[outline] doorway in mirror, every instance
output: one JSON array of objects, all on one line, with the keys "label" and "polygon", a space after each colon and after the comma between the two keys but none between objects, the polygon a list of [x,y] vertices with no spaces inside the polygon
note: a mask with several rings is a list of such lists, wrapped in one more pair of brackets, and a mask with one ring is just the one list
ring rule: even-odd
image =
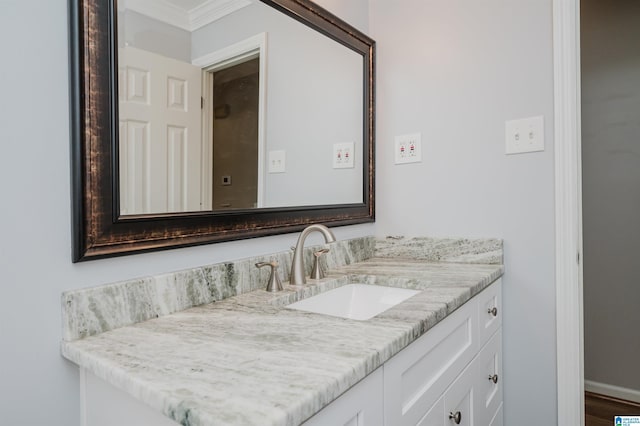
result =
[{"label": "doorway in mirror", "polygon": [[205,126],[210,129],[208,136],[212,142],[213,159],[212,204],[213,210],[242,209],[258,207],[259,192],[258,159],[259,69],[259,57],[254,57],[221,69],[205,72],[205,78],[210,82],[207,86],[212,88],[211,93],[205,94],[205,99],[211,98],[211,109],[205,117]]}]

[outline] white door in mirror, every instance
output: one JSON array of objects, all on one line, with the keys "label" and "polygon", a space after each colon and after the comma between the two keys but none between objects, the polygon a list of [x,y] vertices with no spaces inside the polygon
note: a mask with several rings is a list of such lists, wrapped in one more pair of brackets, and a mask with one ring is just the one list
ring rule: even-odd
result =
[{"label": "white door in mirror", "polygon": [[202,140],[201,133],[201,71],[198,67],[153,53],[131,47],[119,49],[119,122],[120,214],[164,213],[203,210],[201,193],[202,179],[207,177],[202,176],[200,156]]},{"label": "white door in mirror", "polygon": [[289,305],[287,308],[358,320],[368,320],[413,296],[421,292],[420,291],[398,288],[361,284],[349,284],[303,300]]}]

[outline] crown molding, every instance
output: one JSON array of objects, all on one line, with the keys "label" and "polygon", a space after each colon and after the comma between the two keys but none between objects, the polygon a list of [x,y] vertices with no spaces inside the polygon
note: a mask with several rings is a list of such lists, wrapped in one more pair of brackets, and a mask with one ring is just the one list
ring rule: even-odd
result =
[{"label": "crown molding", "polygon": [[191,31],[193,31],[247,6],[253,3],[249,0],[209,0],[209,1],[189,11],[188,14]]},{"label": "crown molding", "polygon": [[187,11],[165,0],[155,0],[151,2],[147,0],[127,0],[123,2],[124,4],[124,9],[131,10],[157,20],[191,32],[190,23]]},{"label": "crown molding", "polygon": [[118,11],[131,10],[160,21],[185,30],[191,32],[253,3],[249,0],[209,0],[201,5],[189,10],[185,10],[166,0],[155,0],[151,2],[147,0],[126,0],[119,2]]}]

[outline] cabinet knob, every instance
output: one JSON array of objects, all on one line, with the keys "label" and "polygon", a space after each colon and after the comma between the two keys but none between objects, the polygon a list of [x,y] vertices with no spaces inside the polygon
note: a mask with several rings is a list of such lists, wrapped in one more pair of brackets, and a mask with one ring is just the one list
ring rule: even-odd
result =
[{"label": "cabinet knob", "polygon": [[493,308],[488,309],[487,313],[495,317],[497,316],[498,311],[497,307],[493,307]]},{"label": "cabinet knob", "polygon": [[497,384],[498,380],[498,376],[499,375],[495,374],[491,376],[487,376],[489,377],[487,378],[495,384]]},{"label": "cabinet knob", "polygon": [[450,412],[449,419],[454,421],[455,424],[460,424],[462,419],[462,416],[460,411],[455,412],[457,413]]}]

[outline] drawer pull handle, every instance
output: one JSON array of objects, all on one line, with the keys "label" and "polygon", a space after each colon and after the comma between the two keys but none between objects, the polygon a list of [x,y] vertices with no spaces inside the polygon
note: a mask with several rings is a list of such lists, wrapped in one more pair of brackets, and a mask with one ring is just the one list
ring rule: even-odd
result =
[{"label": "drawer pull handle", "polygon": [[460,424],[462,419],[462,416],[460,411],[458,411],[454,414],[453,412],[450,412],[449,419],[453,420],[455,424]]},{"label": "drawer pull handle", "polygon": [[497,316],[498,311],[497,307],[493,307],[493,308],[487,310],[487,313],[495,317]]},{"label": "drawer pull handle", "polygon": [[497,384],[498,380],[498,375],[496,374],[492,375],[487,378],[495,384]]}]

